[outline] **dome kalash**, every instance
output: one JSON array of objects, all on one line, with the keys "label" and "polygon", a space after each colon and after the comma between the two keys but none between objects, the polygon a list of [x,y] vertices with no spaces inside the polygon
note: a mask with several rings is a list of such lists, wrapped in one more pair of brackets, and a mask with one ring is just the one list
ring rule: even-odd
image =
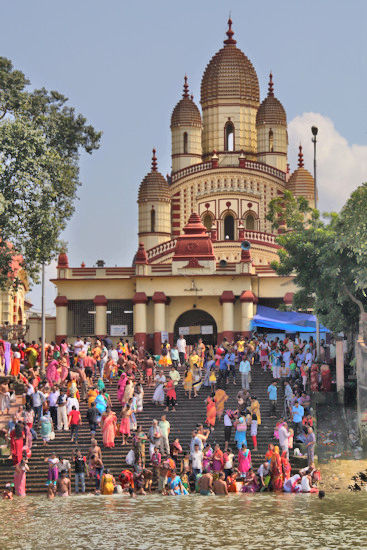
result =
[{"label": "dome kalash", "polygon": [[165,176],[159,171],[157,157],[154,149],[151,170],[143,179],[138,190],[138,251],[130,267],[106,267],[103,261],[91,266],[72,267],[63,262],[58,265],[56,338],[99,335],[113,338],[125,335],[158,354],[164,338],[173,343],[182,331],[188,344],[194,343],[201,334],[205,342],[214,344],[249,332],[257,304],[278,308],[283,298],[296,290],[292,278],[276,276],[270,265],[277,257],[279,247],[270,223],[266,218],[270,201],[290,189],[297,196],[305,192],[312,201],[313,178],[302,165],[290,177],[287,168],[288,144],[286,111],[275,95],[272,74],[267,94],[261,103],[259,81],[253,64],[237,45],[230,18],[223,46],[213,55],[203,73],[201,84],[200,109],[190,92],[187,75],[184,80],[183,92],[171,114],[171,171]]}]

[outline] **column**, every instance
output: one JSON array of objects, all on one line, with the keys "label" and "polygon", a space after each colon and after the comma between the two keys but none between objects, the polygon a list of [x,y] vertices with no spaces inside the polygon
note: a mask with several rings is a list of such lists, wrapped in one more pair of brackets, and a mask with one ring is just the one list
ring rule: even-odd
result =
[{"label": "column", "polygon": [[342,339],[336,341],[336,377],[337,393],[339,403],[344,403],[344,344]]},{"label": "column", "polygon": [[165,323],[165,310],[167,298],[164,292],[155,292],[152,298],[154,305],[154,352],[156,355],[160,354],[161,348],[161,332],[166,330]]},{"label": "column", "polygon": [[134,310],[133,320],[134,322],[134,339],[137,343],[139,347],[144,346],[142,347],[146,348],[147,338],[147,308],[146,306],[148,299],[145,292],[136,292],[133,298]]},{"label": "column", "polygon": [[93,301],[95,305],[96,312],[95,317],[95,324],[94,331],[97,337],[105,337],[107,334],[107,298],[103,295],[96,295]]},{"label": "column", "polygon": [[227,340],[232,341],[233,340],[234,320],[234,303],[235,299],[234,295],[232,291],[223,291],[223,292],[220,298],[220,302],[222,305],[222,338],[226,338]]},{"label": "column", "polygon": [[63,338],[67,339],[67,316],[68,308],[67,310],[68,301],[66,296],[57,296],[54,302],[56,306],[56,343],[59,345]]},{"label": "column", "polygon": [[247,337],[245,336],[250,336],[251,332],[251,321],[254,315],[254,306],[255,296],[251,291],[247,290],[242,293],[240,297],[241,307],[241,332],[242,336]]}]

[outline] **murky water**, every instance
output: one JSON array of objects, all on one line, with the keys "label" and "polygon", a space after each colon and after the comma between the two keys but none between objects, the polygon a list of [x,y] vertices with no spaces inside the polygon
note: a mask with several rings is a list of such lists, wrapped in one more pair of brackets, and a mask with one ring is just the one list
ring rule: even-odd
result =
[{"label": "murky water", "polygon": [[271,550],[288,548],[300,550],[327,549],[367,549],[367,494],[329,494],[322,501],[313,495],[234,495],[223,497],[191,495],[184,497],[163,497],[156,495],[131,499],[126,495],[106,497],[84,496],[49,501],[44,497],[32,497],[0,502],[0,549],[22,549],[99,549],[148,550],[215,549],[224,548],[228,550],[265,548]]}]

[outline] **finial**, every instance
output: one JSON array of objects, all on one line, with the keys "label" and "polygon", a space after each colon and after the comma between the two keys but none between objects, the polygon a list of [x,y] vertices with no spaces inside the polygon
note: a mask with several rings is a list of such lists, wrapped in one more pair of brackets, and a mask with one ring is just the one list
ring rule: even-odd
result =
[{"label": "finial", "polygon": [[304,164],[303,159],[302,145],[299,145],[298,162],[298,166],[299,168],[303,168]]},{"label": "finial", "polygon": [[155,172],[157,171],[157,164],[156,149],[153,148],[152,165],[152,171]]},{"label": "finial", "polygon": [[187,75],[185,74],[184,80],[184,84],[183,89],[184,89],[183,94],[183,98],[189,98],[189,88]]},{"label": "finial", "polygon": [[228,37],[225,41],[224,39],[224,44],[236,44],[236,40],[233,39],[234,32],[231,27],[232,27],[232,21],[230,17],[229,16],[228,23],[228,29],[226,33]]},{"label": "finial", "polygon": [[272,72],[271,71],[269,76],[268,93],[268,97],[274,97],[274,93],[273,78]]}]

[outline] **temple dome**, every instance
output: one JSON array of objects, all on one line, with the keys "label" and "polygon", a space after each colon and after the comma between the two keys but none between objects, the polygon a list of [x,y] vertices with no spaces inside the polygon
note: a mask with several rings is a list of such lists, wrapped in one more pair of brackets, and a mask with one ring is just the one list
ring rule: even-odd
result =
[{"label": "temple dome", "polygon": [[298,167],[292,174],[289,179],[286,186],[287,190],[291,191],[294,196],[298,197],[302,196],[309,200],[314,201],[314,179],[310,172],[304,168],[303,163],[303,158],[302,147],[300,144],[299,149],[299,155]]},{"label": "temple dome", "polygon": [[287,126],[287,119],[285,109],[281,103],[274,95],[273,87],[272,74],[270,73],[269,85],[268,94],[261,104],[258,110],[256,118],[256,124],[259,125],[263,124],[282,125]]},{"label": "temple dome", "polygon": [[227,34],[228,38],[224,42],[224,47],[213,56],[206,68],[201,83],[201,105],[208,103],[206,102],[228,99],[254,102],[259,103],[259,85],[256,72],[251,62],[243,52],[236,47],[236,42],[233,38],[233,32],[231,28],[232,22],[230,18],[228,22],[229,27]]},{"label": "temple dome", "polygon": [[157,169],[156,149],[153,149],[152,170],[146,175],[141,184],[139,188],[138,198],[138,202],[151,201],[155,200],[162,201],[169,201],[171,197],[170,196],[169,186],[167,181],[161,173]]},{"label": "temple dome", "polygon": [[183,95],[182,99],[178,102],[174,109],[172,113],[171,120],[171,128],[181,126],[192,126],[201,127],[202,124],[200,111],[197,106],[193,100],[193,96],[189,95],[187,80],[187,76],[185,76],[184,89]]}]

